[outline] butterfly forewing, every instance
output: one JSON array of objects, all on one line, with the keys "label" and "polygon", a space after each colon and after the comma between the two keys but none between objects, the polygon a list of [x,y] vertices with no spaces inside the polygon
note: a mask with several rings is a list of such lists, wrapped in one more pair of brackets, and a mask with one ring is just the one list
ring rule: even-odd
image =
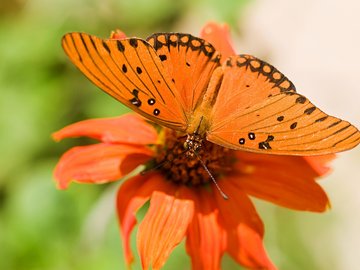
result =
[{"label": "butterfly forewing", "polygon": [[317,108],[305,97],[296,93],[293,84],[275,68],[260,60],[250,56],[243,55],[231,57],[225,63],[223,67],[224,76],[211,117],[211,124],[207,136],[208,140],[229,148],[263,153],[297,155],[306,155],[323,154],[337,152],[352,148],[360,142],[360,132],[349,123],[328,115]]},{"label": "butterfly forewing", "polygon": [[62,44],[65,51],[74,64],[94,83],[104,91],[135,111],[155,122],[164,126],[178,130],[186,130],[187,121],[181,100],[173,82],[154,50],[146,41],[135,38],[130,38],[122,40],[103,40],[94,36],[81,33],[69,33],[63,37]]},{"label": "butterfly forewing", "polygon": [[176,88],[181,98],[184,105],[184,109],[189,116],[194,111],[195,107],[199,105],[205,92],[214,69],[219,66],[220,55],[211,44],[200,38],[195,37],[189,34],[175,33],[156,33],[146,39],[153,46],[162,62],[168,71],[176,86]]}]

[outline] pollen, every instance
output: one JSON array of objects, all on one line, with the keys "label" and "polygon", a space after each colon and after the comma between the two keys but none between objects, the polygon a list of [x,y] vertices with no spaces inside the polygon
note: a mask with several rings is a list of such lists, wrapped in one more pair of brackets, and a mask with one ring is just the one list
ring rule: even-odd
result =
[{"label": "pollen", "polygon": [[155,162],[158,169],[169,181],[190,186],[204,185],[212,181],[209,174],[205,169],[203,165],[205,165],[216,180],[220,180],[225,175],[231,172],[235,159],[234,150],[222,147],[202,139],[201,147],[197,149],[196,154],[190,153],[188,148],[186,148],[187,137],[179,135],[174,131],[165,129],[164,143],[158,147]]}]

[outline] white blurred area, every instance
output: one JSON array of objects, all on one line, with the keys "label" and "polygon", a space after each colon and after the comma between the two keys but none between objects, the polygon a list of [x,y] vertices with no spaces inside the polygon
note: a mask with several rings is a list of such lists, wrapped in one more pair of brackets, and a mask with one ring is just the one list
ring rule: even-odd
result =
[{"label": "white blurred area", "polygon": [[[249,5],[241,26],[243,33],[243,38],[236,41],[237,52],[253,54],[268,61],[278,68],[296,85],[297,91],[306,96],[316,105],[329,114],[345,119],[360,128],[360,1],[352,0],[301,0],[296,1],[280,0],[259,0]],[[332,207],[323,217],[298,213],[299,226],[304,228],[302,238],[308,249],[322,269],[343,270],[355,270],[360,269],[360,145],[356,149],[340,154],[333,164],[333,172],[321,182],[331,199]],[[336,265],[331,264],[336,261]]]}]

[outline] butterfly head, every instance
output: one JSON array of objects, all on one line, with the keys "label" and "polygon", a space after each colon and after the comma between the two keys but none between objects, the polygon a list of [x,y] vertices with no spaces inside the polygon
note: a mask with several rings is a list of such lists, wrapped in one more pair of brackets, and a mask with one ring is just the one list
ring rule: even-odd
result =
[{"label": "butterfly head", "polygon": [[183,145],[186,152],[186,156],[191,157],[198,153],[201,148],[203,143],[203,139],[202,136],[196,133],[192,133],[194,134],[189,134],[188,133],[187,138]]}]

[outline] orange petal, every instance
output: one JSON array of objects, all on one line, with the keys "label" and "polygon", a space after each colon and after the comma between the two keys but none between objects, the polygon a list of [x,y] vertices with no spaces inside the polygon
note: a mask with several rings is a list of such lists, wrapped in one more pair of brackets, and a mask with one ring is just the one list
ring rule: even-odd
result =
[{"label": "orange petal", "polygon": [[323,189],[315,182],[303,181],[301,178],[293,177],[291,184],[288,178],[284,179],[281,176],[277,177],[272,174],[268,175],[264,172],[244,177],[239,177],[238,186],[244,189],[248,194],[274,203],[282,206],[296,210],[319,212],[325,211],[329,205],[329,201],[327,196]]},{"label": "orange petal", "polygon": [[325,211],[329,205],[329,201],[327,196],[323,189],[313,180],[319,175],[308,163],[303,157],[277,156],[272,156],[256,154],[239,154],[238,156],[241,169],[238,173],[238,180],[235,184],[246,191],[245,192],[251,195],[291,209],[319,212]]},{"label": "orange petal", "polygon": [[230,197],[226,201],[213,186],[213,192],[221,214],[220,218],[223,222],[227,233],[227,251],[233,258],[241,264],[252,269],[276,269],[268,257],[262,242],[263,232],[263,226],[262,222],[249,198],[247,197],[245,193],[234,184],[234,179],[227,178],[219,182],[222,190]]},{"label": "orange petal", "polygon": [[228,25],[224,24],[220,24],[213,22],[208,22],[203,28],[200,33],[200,37],[211,43],[221,54],[222,56],[222,61],[223,61],[230,56],[236,54],[230,37],[230,33]]},{"label": "orange petal", "polygon": [[116,39],[121,40],[126,38],[126,37],[125,33],[118,29],[115,29],[117,30],[111,32],[110,39]]},{"label": "orange petal", "polygon": [[191,257],[193,270],[216,270],[221,269],[221,259],[225,250],[225,233],[222,227],[219,223],[218,210],[213,198],[213,194],[202,188],[198,193],[191,195],[195,203],[195,210],[194,217],[189,226],[187,234],[186,248],[187,252]]},{"label": "orange petal", "polygon": [[55,179],[59,188],[63,189],[67,188],[68,184],[72,181],[84,183],[101,183],[114,181],[122,177],[151,158],[152,152],[145,147],[126,145],[96,144],[94,145],[75,147],[66,152],[60,159],[55,169],[54,174]]},{"label": "orange petal", "polygon": [[325,174],[330,171],[330,168],[328,164],[329,163],[336,158],[336,155],[334,154],[328,154],[330,155],[312,156],[303,157],[308,163],[315,171],[320,176],[324,175]]},{"label": "orange petal", "polygon": [[137,243],[143,268],[145,270],[149,269],[149,267],[154,270],[160,269],[164,264],[173,249],[178,245],[185,235],[187,229],[190,222],[193,217],[194,207],[194,202],[191,200],[180,198],[157,191],[155,191],[152,195],[150,203],[150,207],[144,219],[139,226],[137,237]]},{"label": "orange petal", "polygon": [[242,223],[252,228],[260,235],[263,236],[264,232],[263,224],[253,204],[244,191],[234,184],[238,179],[231,177],[227,177],[218,182],[221,188],[229,198],[228,200],[225,200],[220,194],[216,188],[212,185],[213,192],[218,206],[220,208],[221,214],[226,220],[227,223],[235,224]]},{"label": "orange petal", "polygon": [[239,162],[237,165],[240,170],[239,173],[244,174],[249,174],[256,173],[258,168],[266,168],[268,174],[280,175],[280,174],[288,177],[288,181],[291,182],[292,177],[296,176],[301,178],[305,181],[312,181],[319,176],[318,172],[311,166],[310,166],[308,161],[301,156],[294,156],[272,155],[268,155],[238,151],[237,150],[236,155]]},{"label": "orange petal", "polygon": [[126,260],[129,265],[133,260],[133,256],[130,245],[130,234],[137,222],[135,214],[140,207],[149,199],[151,195],[154,190],[160,190],[167,192],[170,188],[170,182],[166,181],[160,174],[155,173],[146,175],[143,176],[139,175],[125,181],[121,186],[118,192],[117,197],[117,210],[120,226],[121,234],[123,239],[123,243]]},{"label": "orange petal", "polygon": [[85,136],[100,140],[104,142],[117,143],[140,144],[140,145],[153,144],[157,142],[157,134],[155,129],[142,118],[134,114],[127,114],[119,117],[111,118],[92,119],[78,122],[68,126],[52,134],[54,140],[58,141],[64,138]]}]

